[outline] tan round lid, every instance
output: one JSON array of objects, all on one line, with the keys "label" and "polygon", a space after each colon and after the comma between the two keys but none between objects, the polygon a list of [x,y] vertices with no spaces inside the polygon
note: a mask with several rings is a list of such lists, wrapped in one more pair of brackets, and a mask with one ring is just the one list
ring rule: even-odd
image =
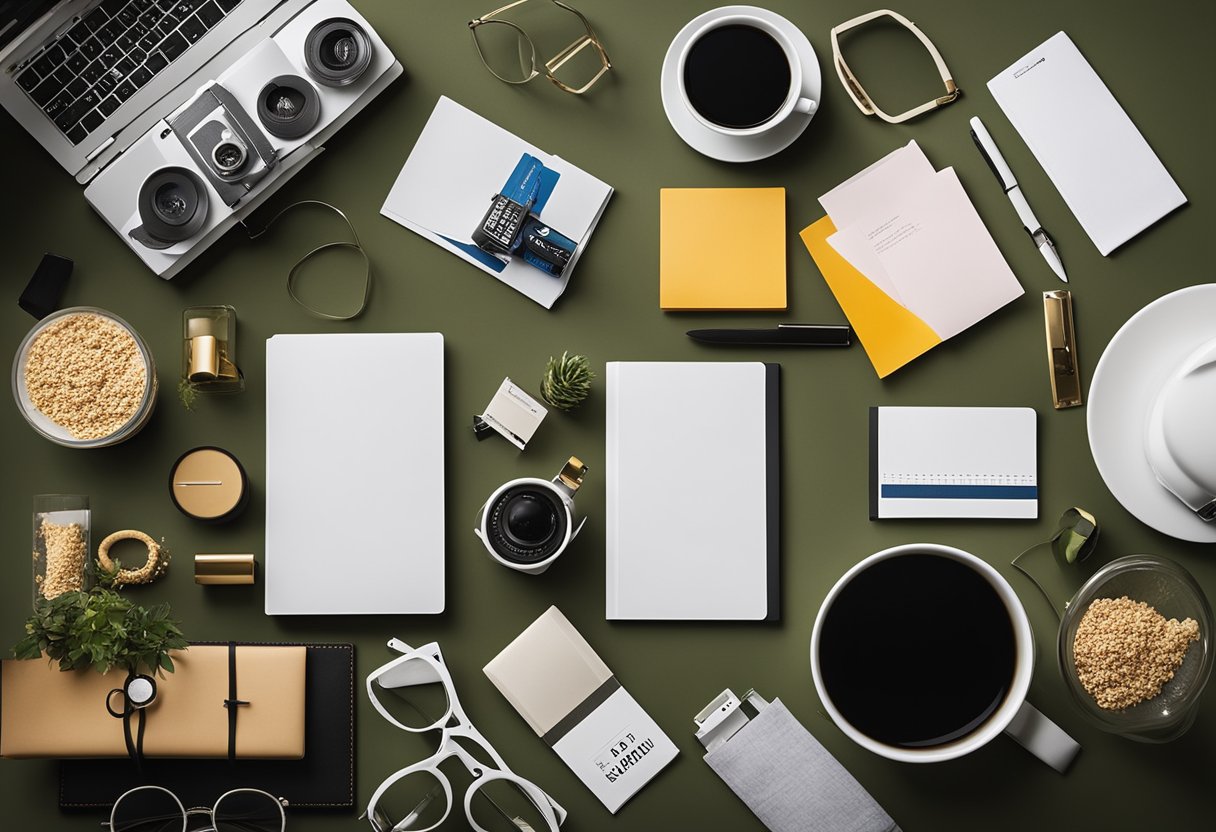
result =
[{"label": "tan round lid", "polygon": [[215,448],[199,448],[188,452],[176,463],[171,475],[170,488],[173,501],[183,513],[201,519],[218,519],[234,511],[241,503],[247,486],[243,471],[233,456],[225,451]]}]

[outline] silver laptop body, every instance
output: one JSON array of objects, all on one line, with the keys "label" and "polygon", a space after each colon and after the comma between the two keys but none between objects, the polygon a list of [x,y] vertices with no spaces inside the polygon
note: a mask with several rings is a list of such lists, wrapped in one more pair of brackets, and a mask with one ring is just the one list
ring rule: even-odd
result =
[{"label": "silver laptop body", "polygon": [[[0,104],[82,185],[156,123],[188,99],[201,83],[240,57],[244,40],[250,45],[266,35],[259,24],[279,25],[307,5],[308,0],[61,0],[0,50]],[[38,102],[46,99],[55,92],[46,105],[55,114],[50,116]],[[115,83],[111,90],[104,81],[90,79],[107,77]],[[124,30],[116,44],[111,40],[118,30]],[[152,29],[140,21],[157,21]]]}]

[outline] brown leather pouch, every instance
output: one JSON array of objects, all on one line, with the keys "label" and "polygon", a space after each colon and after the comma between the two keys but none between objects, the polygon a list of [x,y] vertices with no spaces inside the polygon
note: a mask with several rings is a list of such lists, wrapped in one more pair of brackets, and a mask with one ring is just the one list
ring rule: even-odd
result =
[{"label": "brown leather pouch", "polygon": [[[176,671],[157,678],[157,700],[145,710],[144,757],[275,759],[301,759],[305,751],[305,646],[199,646],[171,654]],[[127,673],[116,670],[104,675],[89,671],[62,672],[51,661],[6,659],[0,667],[0,757],[17,758],[127,757],[123,720],[111,716],[105,704],[111,690],[122,687]]]}]

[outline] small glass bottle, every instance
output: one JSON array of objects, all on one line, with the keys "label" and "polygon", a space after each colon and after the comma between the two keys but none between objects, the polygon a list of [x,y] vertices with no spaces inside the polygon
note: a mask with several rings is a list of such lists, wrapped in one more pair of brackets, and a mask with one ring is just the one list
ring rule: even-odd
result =
[{"label": "small glass bottle", "polygon": [[94,571],[91,554],[89,497],[78,495],[36,495],[33,501],[33,600],[35,605],[40,598],[49,600],[69,591],[87,591],[93,587]]},{"label": "small glass bottle", "polygon": [[231,305],[190,307],[183,313],[183,380],[197,392],[241,392],[244,388],[243,376],[236,362],[235,338],[236,328],[236,311]]}]

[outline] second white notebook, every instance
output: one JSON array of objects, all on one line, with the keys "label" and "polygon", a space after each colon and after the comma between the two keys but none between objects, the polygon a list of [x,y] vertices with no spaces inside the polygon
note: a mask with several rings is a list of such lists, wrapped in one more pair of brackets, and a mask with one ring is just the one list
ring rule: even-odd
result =
[{"label": "second white notebook", "polygon": [[779,513],[779,365],[759,363],[610,362],[607,366],[606,469],[606,615],[608,619],[677,620],[774,620],[778,617]]}]

